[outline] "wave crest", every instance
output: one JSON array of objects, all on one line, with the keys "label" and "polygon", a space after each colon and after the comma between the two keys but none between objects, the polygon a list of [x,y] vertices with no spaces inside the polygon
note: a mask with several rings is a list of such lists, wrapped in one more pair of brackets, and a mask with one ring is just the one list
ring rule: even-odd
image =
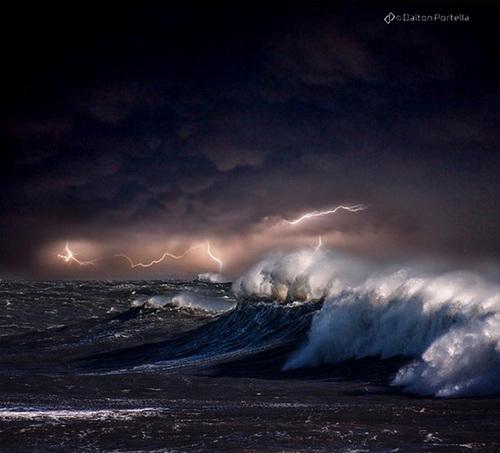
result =
[{"label": "wave crest", "polygon": [[293,253],[274,255],[269,257],[255,265],[241,277],[234,282],[232,288],[234,294],[241,298],[249,298],[268,299],[281,302],[292,301],[305,301],[318,300],[330,295],[338,293],[346,286],[347,282],[359,280],[362,273],[362,265],[351,260],[342,259],[320,251],[311,251],[306,250]]}]

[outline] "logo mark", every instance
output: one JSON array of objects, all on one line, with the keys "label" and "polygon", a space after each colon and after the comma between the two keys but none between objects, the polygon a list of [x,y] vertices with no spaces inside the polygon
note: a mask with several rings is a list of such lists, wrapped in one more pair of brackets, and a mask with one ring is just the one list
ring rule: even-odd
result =
[{"label": "logo mark", "polygon": [[394,13],[390,12],[387,16],[384,17],[384,21],[388,24],[390,24],[395,18],[396,17]]}]

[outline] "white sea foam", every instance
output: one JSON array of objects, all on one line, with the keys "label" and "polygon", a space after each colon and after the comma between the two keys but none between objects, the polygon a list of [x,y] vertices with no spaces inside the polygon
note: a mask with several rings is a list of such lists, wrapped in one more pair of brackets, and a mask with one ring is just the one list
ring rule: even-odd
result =
[{"label": "white sea foam", "polygon": [[142,408],[120,409],[56,409],[34,408],[0,408],[0,420],[38,420],[42,419],[63,420],[103,420],[116,419],[127,420],[139,417],[154,415],[168,411],[164,408],[158,408],[148,407]]},{"label": "white sea foam", "polygon": [[500,316],[497,314],[482,321],[473,321],[461,328],[452,329],[434,342],[425,350],[420,359],[409,365],[400,369],[393,382],[396,385],[400,385],[412,392],[425,394],[429,393],[444,397],[490,394],[498,393],[500,389]]},{"label": "white sea foam", "polygon": [[335,258],[328,253],[299,252],[288,255],[273,256],[256,265],[233,285],[234,292],[241,297],[263,297],[281,300],[309,300],[324,297],[326,302],[313,319],[307,342],[289,358],[284,368],[307,367],[370,356],[390,357],[399,356],[414,358],[413,362],[399,370],[393,382],[410,392],[447,397],[496,393],[500,391],[500,288],[484,281],[475,274],[463,272],[450,272],[437,275],[409,269],[394,272],[368,273],[366,267],[352,261]]}]

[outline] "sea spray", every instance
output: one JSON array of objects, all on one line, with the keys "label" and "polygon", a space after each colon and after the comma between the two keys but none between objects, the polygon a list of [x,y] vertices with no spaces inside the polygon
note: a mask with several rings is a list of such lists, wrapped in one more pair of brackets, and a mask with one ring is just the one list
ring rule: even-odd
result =
[{"label": "sea spray", "polygon": [[366,266],[359,261],[338,255],[333,256],[326,252],[320,251],[303,250],[294,253],[273,255],[256,264],[241,277],[234,282],[232,288],[234,294],[241,298],[268,299],[281,302],[304,301],[318,300],[332,294],[336,294],[350,284],[362,281],[367,272]]}]

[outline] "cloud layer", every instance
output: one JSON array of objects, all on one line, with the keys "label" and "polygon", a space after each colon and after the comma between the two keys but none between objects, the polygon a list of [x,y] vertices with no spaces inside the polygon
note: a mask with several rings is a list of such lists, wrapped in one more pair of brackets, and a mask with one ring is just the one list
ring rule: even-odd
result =
[{"label": "cloud layer", "polygon": [[[497,259],[500,255],[498,236],[500,221],[498,130],[498,62],[490,57],[498,52],[491,9],[498,5],[468,6],[472,21],[467,25],[385,25],[383,5],[279,5],[270,3],[253,8],[248,5],[187,7],[160,5],[83,12],[77,19],[61,10],[24,12],[11,10],[12,27],[19,27],[21,38],[5,56],[10,78],[4,88],[7,100],[0,111],[2,149],[1,208],[1,269],[38,272],[37,257],[46,245],[72,238],[116,250],[127,248],[140,236],[142,246],[160,249],[169,241],[191,242],[208,238],[233,244],[234,255],[242,248],[265,249],[264,245],[304,243],[318,234],[330,235],[333,244],[357,248],[363,253],[447,256],[453,259]],[[342,216],[278,235],[266,231],[266,219],[298,216],[307,210],[327,208],[346,202],[363,202],[371,207],[360,216]],[[118,272],[114,263],[99,272]]]}]

